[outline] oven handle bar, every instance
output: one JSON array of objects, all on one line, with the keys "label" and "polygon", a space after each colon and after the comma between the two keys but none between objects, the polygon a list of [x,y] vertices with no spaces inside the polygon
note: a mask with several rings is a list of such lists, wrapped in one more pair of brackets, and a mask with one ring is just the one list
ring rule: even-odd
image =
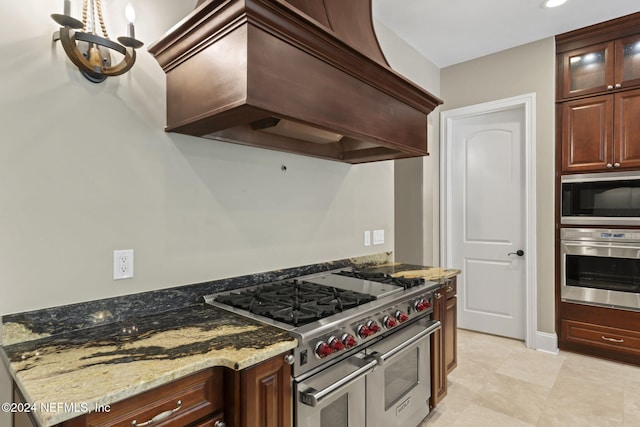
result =
[{"label": "oven handle bar", "polygon": [[[340,389],[349,386],[371,372],[377,364],[377,360],[371,359],[368,363],[358,369],[350,374],[327,387],[321,390],[317,390],[310,388],[303,392],[300,392],[300,398],[303,403],[309,406],[314,407],[318,405],[321,401]],[[304,383],[299,384],[304,386]]]},{"label": "oven handle bar", "polygon": [[392,357],[398,353],[411,346],[420,340],[436,331],[441,328],[441,321],[434,321],[430,326],[387,352],[382,354],[375,352],[371,355],[377,360],[379,366],[383,366],[387,360]]}]

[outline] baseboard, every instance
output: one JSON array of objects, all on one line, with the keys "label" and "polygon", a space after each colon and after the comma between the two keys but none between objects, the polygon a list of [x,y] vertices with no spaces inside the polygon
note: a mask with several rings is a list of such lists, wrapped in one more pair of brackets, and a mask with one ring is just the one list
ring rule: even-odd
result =
[{"label": "baseboard", "polygon": [[552,333],[554,334],[537,331],[535,338],[535,349],[544,352],[554,354],[558,354],[559,351],[558,346],[558,339],[556,333]]}]

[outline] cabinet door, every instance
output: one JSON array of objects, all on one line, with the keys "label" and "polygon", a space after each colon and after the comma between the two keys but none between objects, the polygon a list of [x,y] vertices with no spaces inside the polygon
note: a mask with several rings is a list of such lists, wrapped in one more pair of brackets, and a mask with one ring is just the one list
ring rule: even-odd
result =
[{"label": "cabinet door", "polygon": [[640,35],[630,36],[616,41],[615,46],[616,63],[615,70],[614,89],[627,88],[635,86],[640,86]]},{"label": "cabinet door", "polygon": [[444,350],[445,358],[444,362],[447,376],[457,365],[457,297],[453,296],[446,300],[445,316],[444,343]]},{"label": "cabinet door", "polygon": [[560,92],[562,98],[566,98],[580,96],[607,91],[613,89],[614,79],[614,42],[609,42],[570,51],[562,54],[562,76]]},{"label": "cabinet door", "polygon": [[242,371],[241,380],[242,420],[241,426],[252,427],[287,427],[292,425],[291,407],[292,403],[291,390],[291,366],[284,361],[284,355],[275,357],[252,368]]},{"label": "cabinet door", "polygon": [[612,167],[613,159],[612,153],[613,135],[613,95],[602,95],[579,100],[566,102],[562,106],[562,171],[569,173],[592,171],[601,171]]},{"label": "cabinet door", "polygon": [[636,169],[640,167],[640,89],[635,89],[615,94],[615,160],[614,167],[622,169],[627,169],[632,168]]},{"label": "cabinet door", "polygon": [[442,323],[442,327],[432,334],[431,351],[431,374],[432,380],[430,406],[434,407],[447,395],[447,383],[444,350],[444,332],[446,319],[445,318],[445,304],[444,289],[440,288],[434,295],[433,304],[433,319],[438,320]]}]

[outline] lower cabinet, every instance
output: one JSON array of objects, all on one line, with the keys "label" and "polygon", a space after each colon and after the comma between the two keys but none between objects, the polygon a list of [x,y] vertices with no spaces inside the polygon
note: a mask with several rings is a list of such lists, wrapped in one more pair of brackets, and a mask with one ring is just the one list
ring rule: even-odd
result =
[{"label": "lower cabinet", "polygon": [[457,284],[455,278],[445,286],[445,320],[443,329],[444,331],[444,362],[447,375],[457,366]]},{"label": "lower cabinet", "polygon": [[[128,427],[143,426],[166,427],[290,427],[292,423],[291,369],[282,354],[245,370],[237,371],[221,367],[209,368],[108,406],[108,410],[93,412],[59,424],[57,427]],[[13,427],[34,427],[38,424],[27,413],[16,413],[13,420]],[[14,403],[25,401],[14,383]]]},{"label": "lower cabinet", "polygon": [[433,320],[440,320],[442,325],[440,330],[435,332],[432,336],[431,355],[431,374],[432,386],[430,404],[431,407],[435,407],[447,394],[447,376],[457,365],[457,294],[456,277],[446,281],[435,293],[433,300]]},{"label": "lower cabinet", "polygon": [[248,369],[240,371],[225,370],[225,415],[228,427],[290,427],[292,423],[291,368],[285,361],[284,355],[280,355],[266,361]]},{"label": "lower cabinet", "polygon": [[144,425],[151,425],[159,427],[183,427],[188,426],[209,427],[222,427],[223,418],[223,368],[218,367],[204,370],[170,383],[132,397],[123,401],[110,405],[108,412],[93,412],[63,423],[61,427],[132,427]]},{"label": "lower cabinet", "polygon": [[559,347],[563,350],[567,350],[618,361],[640,365],[640,312],[604,307],[590,306],[562,301],[560,305],[559,328]]}]

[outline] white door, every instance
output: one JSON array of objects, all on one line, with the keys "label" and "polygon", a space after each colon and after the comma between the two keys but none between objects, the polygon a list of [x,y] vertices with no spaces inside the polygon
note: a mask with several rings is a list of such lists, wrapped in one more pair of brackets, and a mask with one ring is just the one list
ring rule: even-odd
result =
[{"label": "white door", "polygon": [[458,303],[458,327],[519,339],[525,339],[526,323],[526,252],[521,256],[516,253],[527,250],[526,239],[525,133],[525,108],[521,105],[509,109],[479,114],[455,120],[451,128],[450,165],[451,169],[449,187],[451,202],[450,225],[451,264],[463,270],[459,280]]}]

